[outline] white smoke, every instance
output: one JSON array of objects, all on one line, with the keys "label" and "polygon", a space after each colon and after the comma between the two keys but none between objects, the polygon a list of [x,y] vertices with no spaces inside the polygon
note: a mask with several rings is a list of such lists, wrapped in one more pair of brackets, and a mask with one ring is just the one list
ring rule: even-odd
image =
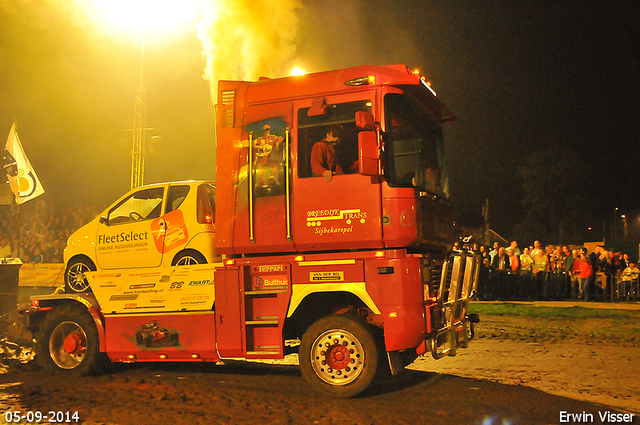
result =
[{"label": "white smoke", "polygon": [[300,6],[299,0],[236,0],[232,1],[214,0],[199,0],[198,2],[203,18],[197,26],[197,33],[203,47],[203,55],[206,63],[203,77],[210,83],[212,101],[216,103],[216,91],[217,81],[223,79],[233,79],[254,80],[261,76],[276,77],[285,75],[290,67],[290,61],[296,49],[295,42],[298,21],[297,10]]}]

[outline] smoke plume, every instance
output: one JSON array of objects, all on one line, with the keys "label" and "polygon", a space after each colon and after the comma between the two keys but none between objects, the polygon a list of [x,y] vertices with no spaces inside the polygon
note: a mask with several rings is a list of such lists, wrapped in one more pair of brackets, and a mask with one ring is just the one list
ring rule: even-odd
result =
[{"label": "smoke plume", "polygon": [[223,79],[235,79],[254,80],[261,76],[275,77],[282,76],[290,65],[289,60],[295,52],[295,39],[297,31],[297,10],[300,6],[299,0],[236,0],[232,1],[214,0],[199,0],[199,5],[203,18],[198,25],[197,33],[203,47],[203,55],[206,62],[204,73],[204,77],[210,84],[212,102],[216,103],[217,81]]}]

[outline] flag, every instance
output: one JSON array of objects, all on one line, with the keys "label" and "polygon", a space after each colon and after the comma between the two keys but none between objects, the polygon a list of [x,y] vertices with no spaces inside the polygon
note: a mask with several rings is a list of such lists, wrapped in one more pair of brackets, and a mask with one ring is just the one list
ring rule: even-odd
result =
[{"label": "flag", "polygon": [[10,186],[16,197],[16,203],[19,205],[44,193],[44,190],[35,172],[25,154],[16,131],[14,122],[9,134],[3,155],[3,162],[5,171],[9,180]]}]

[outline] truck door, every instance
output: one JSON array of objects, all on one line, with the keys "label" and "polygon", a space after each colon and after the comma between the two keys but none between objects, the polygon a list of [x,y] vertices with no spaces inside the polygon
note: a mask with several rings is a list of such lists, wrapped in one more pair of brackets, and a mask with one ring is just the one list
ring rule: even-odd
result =
[{"label": "truck door", "polygon": [[264,252],[285,252],[294,250],[289,223],[290,186],[287,159],[289,153],[292,106],[291,101],[272,104],[251,106],[247,107],[243,122],[243,137],[242,144],[245,154],[241,155],[241,161],[246,161],[238,166],[238,194],[235,207],[234,244],[235,251],[239,253]]},{"label": "truck door", "polygon": [[[296,102],[296,135],[293,146],[294,156],[293,196],[293,215],[292,224],[296,247],[299,251],[318,250],[382,248],[380,183],[372,183],[371,178],[358,174],[358,134],[360,130],[355,123],[355,113],[359,111],[372,112],[373,99],[363,98],[361,93],[359,99],[353,96],[339,96]],[[334,171],[330,181],[320,174],[330,155],[329,150],[335,150]]]},{"label": "truck door", "polygon": [[135,191],[112,207],[106,217],[100,219],[98,226],[97,235],[96,257],[99,267],[103,269],[112,269],[136,267],[158,267],[162,261],[165,231],[153,231],[153,223],[161,218],[165,190],[165,186],[146,188]]}]

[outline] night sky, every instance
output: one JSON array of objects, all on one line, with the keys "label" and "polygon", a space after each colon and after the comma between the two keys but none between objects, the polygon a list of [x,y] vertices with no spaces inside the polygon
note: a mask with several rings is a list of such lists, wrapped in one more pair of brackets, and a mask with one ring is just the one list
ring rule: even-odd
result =
[{"label": "night sky", "polygon": [[[640,44],[637,2],[453,0],[447,1],[373,1],[303,0],[290,10],[298,19],[288,37],[287,54],[262,48],[263,61],[279,65],[266,71],[282,77],[296,65],[310,72],[360,65],[402,63],[421,70],[457,119],[445,128],[451,191],[456,205],[479,210],[487,197],[490,201],[492,227],[507,236],[521,213],[522,184],[516,172],[530,153],[556,144],[581,155],[593,172],[574,184],[587,185],[593,196],[592,215],[604,216],[615,207],[640,213],[638,166],[640,155]],[[21,0],[0,0],[0,136],[4,142],[14,119],[26,153],[47,192],[40,198],[52,202],[87,202],[102,208],[129,189],[131,162],[131,132],[135,89],[139,82],[140,40],[134,33],[122,34],[93,22],[77,9],[79,2],[61,0],[35,3]],[[148,94],[147,123],[161,139],[147,156],[145,183],[183,179],[215,178],[215,153],[212,103],[209,97],[209,83],[203,79],[204,62],[194,25],[182,31],[147,35],[145,58],[145,85]],[[265,34],[283,37],[279,1],[239,1],[235,3],[261,9],[260,13],[248,13],[244,20]],[[241,57],[237,43],[228,43],[226,55]]]}]

